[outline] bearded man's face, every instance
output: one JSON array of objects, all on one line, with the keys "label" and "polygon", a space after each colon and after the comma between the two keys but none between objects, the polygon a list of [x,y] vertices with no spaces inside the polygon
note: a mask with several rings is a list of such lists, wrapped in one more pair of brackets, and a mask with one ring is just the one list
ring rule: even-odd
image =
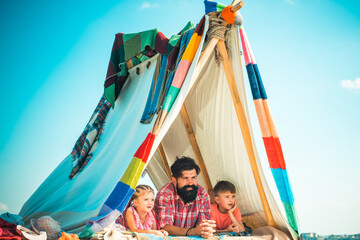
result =
[{"label": "bearded man's face", "polygon": [[185,203],[191,202],[195,200],[197,195],[198,188],[197,183],[197,174],[195,169],[191,170],[186,170],[182,171],[182,176],[178,177],[180,178],[175,179],[175,182],[177,193]]}]

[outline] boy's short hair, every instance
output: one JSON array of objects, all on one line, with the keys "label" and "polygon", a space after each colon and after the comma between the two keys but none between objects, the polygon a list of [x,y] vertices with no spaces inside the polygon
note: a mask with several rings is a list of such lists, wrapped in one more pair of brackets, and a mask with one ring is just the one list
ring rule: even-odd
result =
[{"label": "boy's short hair", "polygon": [[224,181],[218,181],[214,187],[214,195],[217,196],[218,196],[219,193],[228,192],[235,194],[236,193],[236,189],[234,185],[231,182],[223,180]]},{"label": "boy's short hair", "polygon": [[197,174],[197,176],[200,172],[200,168],[199,167],[192,158],[183,156],[184,157],[178,158],[178,157],[172,165],[171,168],[171,170],[173,177],[177,179],[182,176],[182,171],[195,169]]}]

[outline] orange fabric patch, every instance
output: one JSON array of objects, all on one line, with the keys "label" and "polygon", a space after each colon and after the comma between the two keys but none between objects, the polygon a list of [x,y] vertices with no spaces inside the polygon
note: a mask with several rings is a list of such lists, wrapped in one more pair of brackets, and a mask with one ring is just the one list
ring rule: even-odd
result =
[{"label": "orange fabric patch", "polygon": [[78,235],[74,234],[70,234],[63,232],[59,239],[57,240],[79,240],[79,239]]},{"label": "orange fabric patch", "polygon": [[275,138],[277,138],[279,137],[276,129],[275,126],[272,115],[269,104],[268,100],[266,99],[267,100],[263,100],[263,104],[267,118],[269,126],[271,131],[271,135]]},{"label": "orange fabric patch", "polygon": [[256,99],[258,100],[254,100],[255,107],[259,123],[262,135],[262,137],[270,137],[271,135],[271,131],[269,126],[267,117],[266,113],[264,109],[263,100],[261,99]]},{"label": "orange fabric patch", "polygon": [[233,12],[232,13],[231,8],[234,6],[230,5],[226,7],[222,10],[222,14],[221,15],[224,20],[225,20],[229,23],[234,24],[236,13],[237,12]]}]

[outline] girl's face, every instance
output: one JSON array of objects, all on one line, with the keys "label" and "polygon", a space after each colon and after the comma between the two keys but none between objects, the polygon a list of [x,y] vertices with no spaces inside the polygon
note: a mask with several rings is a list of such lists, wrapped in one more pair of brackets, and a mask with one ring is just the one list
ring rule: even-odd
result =
[{"label": "girl's face", "polygon": [[133,202],[138,212],[139,211],[145,212],[149,212],[153,209],[154,205],[154,194],[151,192],[145,192],[145,193],[141,195],[136,199],[133,200]]}]

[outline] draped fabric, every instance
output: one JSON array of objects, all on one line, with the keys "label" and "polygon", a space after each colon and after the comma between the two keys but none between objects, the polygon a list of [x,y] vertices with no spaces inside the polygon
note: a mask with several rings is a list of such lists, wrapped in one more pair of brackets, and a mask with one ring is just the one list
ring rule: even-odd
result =
[{"label": "draped fabric", "polygon": [[[159,64],[160,68],[158,74],[155,73],[151,89],[149,92],[147,103],[141,120],[142,123],[150,123],[152,119],[159,110],[160,112],[160,108],[163,103],[165,98],[168,94],[171,85],[177,68],[182,57],[195,29],[189,29],[183,33],[180,38],[175,47],[177,53],[177,57],[175,65],[175,71],[169,71],[169,65],[174,64],[169,61],[174,61],[173,59],[169,59],[168,55],[161,55],[161,63]],[[173,58],[175,55],[175,51],[172,52]]]},{"label": "draped fabric", "polygon": [[[160,38],[166,45],[157,45],[156,41],[159,31],[155,30],[146,34],[117,35],[112,52],[104,93],[111,106],[102,124],[103,132],[90,161],[71,181],[68,176],[73,168],[73,158],[71,154],[67,156],[28,200],[19,213],[28,226],[30,219],[48,215],[57,220],[65,231],[78,234],[82,237],[89,237],[116,220],[127,204],[145,167],[158,190],[168,181],[164,165],[157,150],[161,142],[169,165],[179,156],[185,155],[195,158],[189,138],[179,113],[181,108],[185,107],[213,186],[220,180],[228,180],[235,184],[237,192],[237,201],[246,224],[254,228],[268,225],[251,168],[243,137],[233,104],[224,69],[216,63],[214,50],[205,60],[205,67],[197,67],[201,53],[210,39],[205,39],[208,28],[208,17],[204,16],[195,29],[186,28],[173,38],[168,39]],[[233,27],[228,32],[226,38],[230,60],[241,102],[250,131],[256,162],[259,167],[259,173],[270,208],[277,228],[296,239],[296,234],[282,215],[266,182],[251,131],[251,122],[247,107],[246,96],[241,65],[240,41],[237,28]],[[273,160],[270,164],[274,172],[278,170],[286,170],[285,162]],[[124,48],[128,40],[138,47],[137,51]],[[279,142],[273,133],[268,141],[276,147]],[[128,68],[125,63],[129,61],[137,67]],[[259,90],[259,96],[266,96],[265,91]],[[152,44],[142,44],[144,39],[148,39]],[[288,191],[289,185],[283,185],[279,187]],[[199,184],[205,186],[200,173]],[[154,76],[163,76],[163,83]],[[278,149],[268,152],[275,156]],[[293,200],[292,194],[288,194],[286,199]],[[162,65],[157,74],[157,64]],[[155,42],[151,41],[155,35]]]},{"label": "draped fabric", "polygon": [[244,28],[240,28],[240,32],[246,67],[253,98],[264,143],[270,167],[282,202],[283,203],[290,226],[298,233],[298,224],[296,211],[294,202],[294,198],[288,175],[281,145],[275,126],[270,109],[268,99],[260,73],[258,66],[256,62],[248,40]]},{"label": "draped fabric", "polygon": [[[177,50],[176,45],[181,35],[187,30],[192,29],[193,25],[190,21],[179,34],[173,36],[169,39],[161,32],[157,28],[150,30],[137,33],[126,34],[122,33],[116,34],[115,40],[113,46],[108,68],[106,78],[104,85],[104,93],[110,104],[114,107],[114,103],[127,79],[128,75],[128,67],[127,63],[129,60],[131,65],[136,65],[153,56],[157,53],[169,55],[171,60],[174,55],[176,60]],[[168,68],[170,69],[173,67],[174,61],[170,61]]]},{"label": "draped fabric", "polygon": [[[24,222],[28,226],[30,219],[48,215],[60,222],[63,230],[75,233],[79,233],[83,230],[87,220],[98,214],[101,207],[119,180],[119,176],[123,176],[134,154],[151,129],[151,125],[139,123],[146,101],[146,97],[150,88],[152,79],[156,64],[157,59],[159,55],[156,56],[137,65],[139,69],[138,75],[135,68],[129,70],[129,78],[123,88],[122,94],[120,94],[115,103],[117,107],[109,110],[103,127],[104,131],[99,141],[99,145],[94,153],[90,162],[74,179],[70,180],[68,176],[73,167],[73,159],[71,155],[67,156],[34,193],[23,206],[19,214],[23,217]],[[150,62],[150,68],[147,67]]]},{"label": "draped fabric", "polygon": [[[79,236],[82,237],[90,237],[96,232],[107,226],[114,221],[122,213],[131,197],[149,158],[160,143],[154,144],[155,139],[160,131],[166,131],[166,128],[163,128],[163,123],[176,101],[178,102],[177,108],[172,114],[177,114],[180,109],[179,105],[183,102],[188,90],[186,87],[180,95],[180,91],[185,80],[190,76],[188,81],[190,81],[192,74],[190,67],[192,64],[195,57],[195,63],[196,61],[195,54],[199,55],[204,39],[202,35],[205,27],[205,17],[203,17],[194,32],[189,42],[178,66],[170,89],[166,97],[161,111],[157,117],[153,126],[140,146],[135,153],[126,170],[101,208],[98,215],[89,219],[85,229]],[[178,98],[179,95],[183,97]]]}]

